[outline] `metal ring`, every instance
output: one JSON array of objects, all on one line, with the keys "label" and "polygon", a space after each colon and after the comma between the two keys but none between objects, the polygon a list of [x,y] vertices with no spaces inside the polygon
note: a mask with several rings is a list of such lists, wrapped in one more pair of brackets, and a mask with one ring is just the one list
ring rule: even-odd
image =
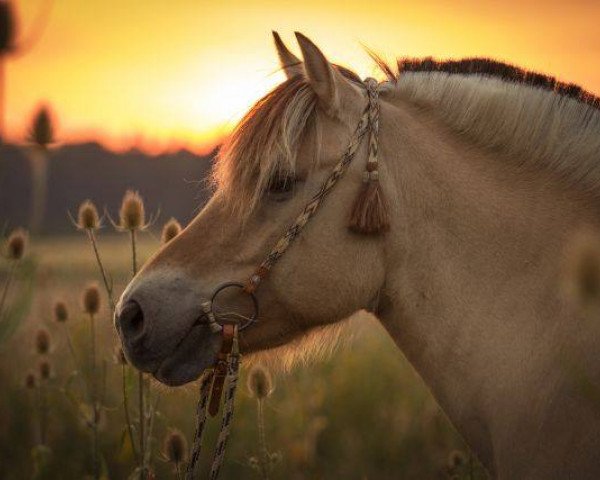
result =
[{"label": "metal ring", "polygon": [[[233,288],[231,287],[239,288],[240,290],[251,298],[254,309],[253,315],[248,319],[243,322],[240,322],[238,326],[238,330],[241,331],[245,329],[255,322],[258,318],[259,310],[258,301],[254,293],[246,291],[245,287],[243,284],[236,282],[227,282],[217,287],[213,294],[211,298],[211,309],[214,304],[215,299],[219,293],[228,288]],[[218,317],[215,313],[214,317],[218,324],[222,325]]]}]

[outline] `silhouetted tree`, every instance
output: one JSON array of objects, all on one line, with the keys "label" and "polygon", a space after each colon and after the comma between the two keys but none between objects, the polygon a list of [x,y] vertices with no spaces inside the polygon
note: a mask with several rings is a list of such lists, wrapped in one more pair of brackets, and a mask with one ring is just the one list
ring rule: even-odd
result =
[{"label": "silhouetted tree", "polygon": [[6,64],[9,58],[13,58],[21,56],[27,53],[39,39],[47,21],[53,0],[46,0],[30,33],[25,39],[19,39],[18,23],[15,11],[13,0],[0,0],[0,140],[1,142],[5,134],[6,82]]},{"label": "silhouetted tree", "polygon": [[43,220],[47,193],[47,178],[49,153],[48,148],[54,141],[54,128],[51,114],[48,107],[42,105],[33,117],[32,125],[29,132],[29,141],[32,147],[29,153],[32,187],[32,195],[30,228],[33,233],[38,233],[41,228]]}]

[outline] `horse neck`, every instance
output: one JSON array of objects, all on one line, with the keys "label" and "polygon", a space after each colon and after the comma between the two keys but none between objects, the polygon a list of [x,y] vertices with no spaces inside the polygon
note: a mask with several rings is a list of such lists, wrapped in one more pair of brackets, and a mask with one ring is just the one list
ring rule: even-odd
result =
[{"label": "horse neck", "polygon": [[557,355],[580,322],[561,294],[561,257],[572,232],[592,224],[592,212],[580,201],[563,191],[542,174],[518,172],[507,162],[471,147],[421,112],[412,111],[407,105],[386,105],[382,111],[381,162],[386,168],[387,181],[394,183],[396,190],[390,201],[397,221],[388,237],[388,269],[381,307],[381,321],[428,385],[446,413],[492,473],[502,457],[512,455],[512,466],[519,464],[519,452],[511,451],[515,446],[526,456],[528,446],[539,449],[539,439],[523,438],[516,446],[513,437],[519,432],[542,431],[535,407],[540,416],[546,415],[545,404],[563,388],[565,370],[557,365]]}]

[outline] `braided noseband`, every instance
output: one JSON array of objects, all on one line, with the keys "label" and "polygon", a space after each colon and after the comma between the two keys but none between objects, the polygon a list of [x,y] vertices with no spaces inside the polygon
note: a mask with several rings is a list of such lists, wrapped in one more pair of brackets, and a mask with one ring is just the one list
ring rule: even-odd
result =
[{"label": "braided noseband", "polygon": [[[258,304],[254,293],[275,264],[287,250],[316,212],[325,198],[344,174],[353,160],[365,134],[369,131],[369,153],[367,165],[363,180],[368,185],[378,182],[378,137],[379,121],[378,82],[372,78],[367,78],[363,84],[367,93],[368,103],[353,134],[350,142],[338,163],[325,182],[269,253],[245,284],[235,283],[226,283],[217,288],[211,299],[203,304],[203,310],[213,333],[221,333],[223,337],[222,345],[215,368],[203,376],[200,385],[200,397],[197,408],[196,419],[196,429],[191,456],[186,473],[186,480],[193,480],[201,451],[203,433],[207,417],[207,410],[213,417],[218,413],[222,391],[226,379],[227,386],[220,432],[217,443],[209,476],[209,480],[216,480],[223,463],[226,444],[229,436],[234,408],[234,400],[238,377],[240,358],[238,347],[238,333],[255,322],[258,316]],[[237,288],[249,295],[253,303],[254,311],[253,315],[242,322],[234,322],[221,318],[214,311],[213,305],[218,294],[227,288]]]}]

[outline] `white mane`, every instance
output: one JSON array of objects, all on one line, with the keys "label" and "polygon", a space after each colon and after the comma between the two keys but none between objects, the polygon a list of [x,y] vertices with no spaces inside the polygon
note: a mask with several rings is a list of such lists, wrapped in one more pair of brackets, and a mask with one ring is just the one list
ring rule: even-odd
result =
[{"label": "white mane", "polygon": [[415,104],[429,110],[457,133],[482,147],[500,151],[516,159],[521,165],[531,165],[551,170],[567,183],[581,185],[593,190],[600,188],[600,109],[556,92],[522,83],[509,82],[501,79],[479,74],[459,74],[440,72],[404,72],[395,82],[395,93]]}]

